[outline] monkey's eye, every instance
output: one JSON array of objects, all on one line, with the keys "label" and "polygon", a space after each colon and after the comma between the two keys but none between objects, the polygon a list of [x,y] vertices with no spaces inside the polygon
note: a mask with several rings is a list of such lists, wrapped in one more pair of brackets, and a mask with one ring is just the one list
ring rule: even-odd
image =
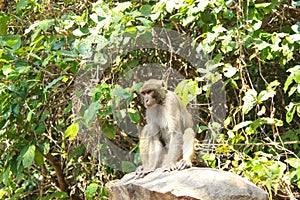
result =
[{"label": "monkey's eye", "polygon": [[153,90],[148,90],[147,89],[146,94],[149,94],[153,92]]},{"label": "monkey's eye", "polygon": [[148,95],[154,91],[152,90],[144,90],[146,91],[142,91],[141,93],[143,96],[147,94]]}]

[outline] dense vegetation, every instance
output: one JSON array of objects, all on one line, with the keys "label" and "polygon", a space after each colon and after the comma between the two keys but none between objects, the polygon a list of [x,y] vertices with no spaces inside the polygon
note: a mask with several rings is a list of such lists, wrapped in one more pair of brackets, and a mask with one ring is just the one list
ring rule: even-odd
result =
[{"label": "dense vegetation", "polygon": [[[129,117],[125,124],[144,124],[143,109],[137,95],[139,82],[146,79],[138,78],[133,82],[129,82],[135,75],[128,73],[146,63],[155,63],[177,70],[185,80],[177,84],[176,90],[186,103],[197,101],[196,107],[202,113],[196,116],[198,122],[197,149],[205,144],[205,133],[213,126],[210,122],[211,85],[221,79],[226,93],[227,113],[215,146],[205,154],[198,152],[195,164],[200,166],[204,163],[210,167],[227,170],[248,178],[269,193],[271,199],[293,199],[300,198],[300,141],[300,1],[273,0],[269,2],[258,0],[241,1],[229,0],[177,0],[143,1],[61,0],[26,0],[0,1],[0,180],[0,199],[85,199],[107,199],[107,193],[104,187],[107,182],[121,177],[127,172],[133,171],[139,163],[137,147],[138,143],[137,136],[118,126],[118,121]],[[120,36],[126,35],[135,40],[141,31],[142,41],[152,40],[148,34],[152,27],[165,30],[172,30],[187,37],[210,58],[209,65],[200,69],[168,50],[139,48],[119,55],[110,62],[105,50],[115,48],[113,42]],[[91,87],[87,85],[93,78],[91,73],[85,77],[82,69],[88,70],[98,66],[102,67],[108,62],[107,66]],[[102,153],[107,147],[107,141],[128,152],[123,161],[112,153]],[[93,126],[100,127],[103,134],[98,137],[83,135],[80,130],[88,130]],[[124,77],[129,79],[127,86],[117,84]],[[141,68],[140,77],[148,75]],[[81,86],[77,80],[87,80]],[[102,156],[95,156],[96,151]],[[109,164],[113,161],[117,166]],[[213,71],[208,67],[213,65]]]}]

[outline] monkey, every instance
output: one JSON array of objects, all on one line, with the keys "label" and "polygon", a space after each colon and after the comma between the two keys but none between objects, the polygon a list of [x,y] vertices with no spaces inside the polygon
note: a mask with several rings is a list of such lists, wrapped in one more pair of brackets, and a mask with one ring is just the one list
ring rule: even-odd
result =
[{"label": "monkey", "polygon": [[140,140],[139,148],[142,165],[137,168],[135,176],[137,178],[141,178],[154,171],[159,168],[168,171],[181,170],[192,166],[192,161],[195,133],[193,130],[193,121],[190,114],[179,97],[173,92],[167,89],[164,81],[154,79],[150,79],[143,84],[140,90],[140,93],[143,99],[144,106],[146,107],[146,121],[147,123],[143,128],[139,135],[139,142]]}]

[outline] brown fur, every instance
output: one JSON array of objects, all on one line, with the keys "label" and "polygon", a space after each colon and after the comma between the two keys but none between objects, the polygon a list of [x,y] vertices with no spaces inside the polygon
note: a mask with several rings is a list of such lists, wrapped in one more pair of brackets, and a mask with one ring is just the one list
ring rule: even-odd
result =
[{"label": "brown fur", "polygon": [[142,165],[136,172],[136,178],[142,177],[158,168],[163,168],[164,171],[179,170],[192,166],[191,161],[193,153],[193,146],[195,134],[192,128],[193,126],[193,122],[191,116],[178,96],[174,92],[167,90],[163,81],[151,79],[145,82],[141,89],[141,93],[143,97],[146,108],[146,116],[147,124],[143,129],[140,135],[140,153]]}]

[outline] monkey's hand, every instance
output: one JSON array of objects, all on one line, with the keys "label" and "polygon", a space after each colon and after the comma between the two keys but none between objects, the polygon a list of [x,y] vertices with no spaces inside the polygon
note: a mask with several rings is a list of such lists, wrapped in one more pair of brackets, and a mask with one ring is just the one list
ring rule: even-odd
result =
[{"label": "monkey's hand", "polygon": [[177,170],[177,171],[185,169],[192,167],[192,163],[190,161],[182,159],[183,160],[178,161],[177,163],[170,166],[167,166],[163,167],[163,171],[166,172],[164,171],[168,171],[168,172]]},{"label": "monkey's hand", "polygon": [[167,165],[162,167],[162,171],[165,172],[169,172],[173,171],[178,170],[177,167],[178,169],[177,164],[173,164],[171,165]]},{"label": "monkey's hand", "polygon": [[192,163],[190,161],[182,159],[183,160],[178,161],[176,164],[176,168],[177,170],[181,170],[192,167]]},{"label": "monkey's hand", "polygon": [[142,166],[140,166],[136,169],[135,174],[135,179],[143,178],[145,176],[151,172],[153,171],[147,170],[149,171],[145,170],[144,169]]}]

